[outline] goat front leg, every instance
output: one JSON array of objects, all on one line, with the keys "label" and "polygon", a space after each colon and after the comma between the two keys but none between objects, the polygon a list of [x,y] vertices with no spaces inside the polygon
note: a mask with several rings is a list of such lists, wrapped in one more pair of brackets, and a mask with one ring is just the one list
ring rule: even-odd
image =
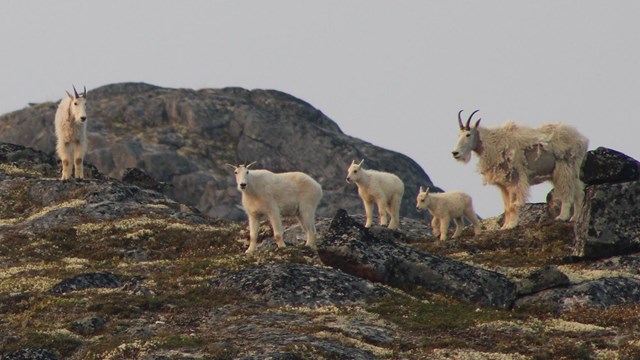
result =
[{"label": "goat front leg", "polygon": [[247,250],[244,252],[247,254],[251,254],[256,250],[258,233],[259,227],[259,219],[252,215],[249,215],[249,231],[250,235],[249,246]]},{"label": "goat front leg", "polygon": [[363,200],[364,204],[365,210],[366,219],[365,228],[369,228],[372,226],[373,218],[373,202],[371,202],[367,200]]}]

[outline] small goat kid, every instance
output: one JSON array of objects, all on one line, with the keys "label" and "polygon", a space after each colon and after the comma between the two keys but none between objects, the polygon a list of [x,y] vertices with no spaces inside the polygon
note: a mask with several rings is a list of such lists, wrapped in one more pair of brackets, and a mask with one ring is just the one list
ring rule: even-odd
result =
[{"label": "small goat kid", "polygon": [[477,236],[480,232],[480,224],[472,205],[472,198],[467,194],[459,191],[430,194],[428,186],[425,191],[421,186],[416,201],[416,210],[421,211],[428,210],[432,217],[431,223],[433,235],[440,238],[440,240],[446,240],[447,238],[450,221],[453,219],[456,225],[456,229],[453,238],[457,237],[461,234],[464,227],[463,217],[467,217],[472,223],[474,227],[474,232]]},{"label": "small goat kid", "polygon": [[372,227],[373,218],[373,204],[376,203],[380,218],[380,224],[383,226],[387,225],[387,213],[391,218],[388,228],[393,229],[397,229],[399,225],[399,215],[401,203],[404,192],[404,184],[400,178],[394,174],[374,170],[364,169],[362,166],[364,159],[357,165],[354,159],[348,169],[346,180],[348,183],[355,182],[358,188],[358,193],[364,204],[366,216],[366,220],[365,227]]},{"label": "small goat kid", "polygon": [[83,164],[84,158],[87,148],[86,125],[87,116],[86,109],[86,87],[80,96],[73,86],[74,93],[73,97],[69,92],[65,92],[67,96],[62,99],[57,109],[55,116],[55,132],[57,140],[56,151],[62,162],[62,180],[68,180],[71,176],[73,166],[75,169],[75,177],[80,179],[84,178]]},{"label": "small goat kid", "polygon": [[250,242],[246,254],[254,253],[257,245],[258,229],[261,216],[266,216],[269,220],[273,229],[274,237],[278,247],[286,247],[283,238],[283,228],[281,216],[296,216],[306,234],[306,245],[313,249],[316,248],[315,237],[316,239],[315,213],[323,194],[321,185],[308,175],[300,172],[274,173],[267,170],[249,170],[252,164],[235,166],[228,164],[234,171],[238,190],[242,193],[242,204],[249,218]]},{"label": "small goat kid", "polygon": [[481,118],[477,120],[474,126],[470,126],[471,119],[478,110],[474,111],[464,126],[461,117],[462,109],[458,115],[460,131],[458,141],[452,153],[455,159],[467,163],[473,151],[479,156],[478,171],[483,175],[484,183],[494,184],[500,189],[503,199],[505,219],[502,229],[517,227],[520,207],[524,204],[529,193],[530,186],[550,180],[554,185],[554,198],[562,202],[560,213],[556,219],[564,221],[569,220],[573,206],[573,215],[569,221],[575,221],[580,213],[584,196],[582,183],[579,178],[580,166],[588,148],[588,139],[571,126],[560,124],[547,124],[535,129],[519,125],[509,121],[499,128],[484,128],[479,126]]}]

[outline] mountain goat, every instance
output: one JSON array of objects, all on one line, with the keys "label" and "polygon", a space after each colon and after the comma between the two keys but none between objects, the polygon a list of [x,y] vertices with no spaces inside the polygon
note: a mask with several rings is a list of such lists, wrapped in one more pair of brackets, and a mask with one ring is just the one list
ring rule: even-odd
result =
[{"label": "mountain goat", "polygon": [[55,133],[57,140],[56,147],[57,153],[61,160],[62,164],[62,180],[70,179],[72,171],[72,165],[75,169],[75,177],[80,179],[84,178],[83,163],[85,154],[87,149],[86,122],[87,118],[86,107],[86,87],[80,96],[73,86],[74,96],[66,92],[66,97],[62,99],[57,109],[55,116]]},{"label": "mountain goat", "polygon": [[458,113],[458,119],[460,131],[457,143],[452,152],[454,159],[467,163],[473,151],[479,156],[478,170],[483,175],[484,183],[494,184],[501,190],[506,217],[502,229],[517,227],[520,207],[524,204],[529,193],[530,186],[550,180],[554,186],[554,197],[562,202],[560,214],[555,219],[564,221],[569,220],[573,206],[573,215],[569,221],[575,221],[580,213],[584,196],[582,183],[579,178],[580,165],[588,149],[588,140],[573,127],[561,124],[548,124],[534,129],[508,121],[500,128],[487,128],[479,127],[481,118],[470,128],[470,123],[473,116],[478,110],[473,112],[463,127],[461,116],[462,110]]},{"label": "mountain goat", "polygon": [[394,174],[374,170],[364,169],[362,166],[364,159],[357,165],[354,160],[348,169],[346,180],[348,183],[355,182],[358,188],[358,193],[364,204],[366,216],[366,220],[365,227],[372,227],[373,204],[376,203],[380,218],[380,223],[382,226],[387,225],[387,212],[391,218],[388,228],[393,229],[397,229],[399,225],[399,217],[400,207],[404,191],[404,184],[400,178]]},{"label": "mountain goat", "polygon": [[242,193],[242,204],[249,218],[250,242],[246,253],[251,255],[256,249],[260,216],[266,216],[269,220],[273,229],[274,237],[278,247],[286,247],[283,238],[283,228],[281,216],[296,216],[306,234],[306,245],[313,249],[316,248],[315,239],[316,235],[315,218],[316,209],[323,195],[321,185],[308,175],[301,172],[274,173],[267,170],[249,170],[252,164],[235,166],[228,164],[234,171],[238,190]]},{"label": "mountain goat", "polygon": [[440,240],[446,240],[450,222],[453,219],[456,225],[456,229],[453,238],[457,237],[461,234],[464,227],[463,217],[467,217],[472,223],[474,227],[474,232],[477,236],[480,232],[480,224],[472,205],[472,198],[466,193],[457,191],[440,193],[429,193],[428,186],[425,191],[421,186],[416,199],[416,210],[421,211],[428,210],[432,217],[432,227],[433,235],[440,238]]}]

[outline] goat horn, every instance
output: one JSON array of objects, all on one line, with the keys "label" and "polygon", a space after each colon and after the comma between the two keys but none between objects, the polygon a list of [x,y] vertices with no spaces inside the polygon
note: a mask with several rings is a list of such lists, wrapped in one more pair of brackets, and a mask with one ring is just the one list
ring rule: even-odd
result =
[{"label": "goat horn", "polygon": [[475,110],[469,117],[467,121],[465,129],[468,130],[470,130],[470,123],[473,116],[473,115],[479,111],[479,109],[477,110]]},{"label": "goat horn", "polygon": [[83,93],[83,97],[86,98],[86,86],[83,86],[84,90]]},{"label": "goat horn", "polygon": [[72,85],[72,87],[74,91],[75,97],[76,99],[80,97],[79,96],[77,92],[77,90],[76,90],[74,85]]},{"label": "goat horn", "polygon": [[460,110],[458,114],[458,119],[460,130],[463,130],[464,128],[461,117],[461,112],[462,114],[463,110]]},{"label": "goat horn", "polygon": [[247,168],[248,168],[256,163],[258,161],[255,161],[245,166]]}]

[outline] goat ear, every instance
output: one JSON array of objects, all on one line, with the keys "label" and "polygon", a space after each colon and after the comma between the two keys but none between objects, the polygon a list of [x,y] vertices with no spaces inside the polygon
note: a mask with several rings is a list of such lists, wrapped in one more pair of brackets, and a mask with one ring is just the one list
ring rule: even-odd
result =
[{"label": "goat ear", "polygon": [[233,164],[225,163],[225,165],[229,167],[235,169],[233,170],[237,169],[237,166],[231,165]]},{"label": "goat ear", "polygon": [[477,120],[474,126],[474,129],[477,129],[480,123],[481,119],[482,120],[481,118]]},{"label": "goat ear", "polygon": [[362,165],[364,161],[364,159],[362,159],[360,163],[359,162],[358,166],[362,166]]},{"label": "goat ear", "polygon": [[67,91],[65,91],[67,96],[71,99],[74,99],[72,95]]},{"label": "goat ear", "polygon": [[428,186],[425,191],[426,194],[428,194],[430,189]]},{"label": "goat ear", "polygon": [[255,161],[245,166],[247,168],[248,168],[255,164],[257,161]]},{"label": "goat ear", "polygon": [[419,193],[425,192],[424,191],[423,189],[422,186],[420,186],[419,191]]},{"label": "goat ear", "polygon": [[351,166],[352,165],[356,164],[355,160],[352,160]]},{"label": "goat ear", "polygon": [[464,130],[464,126],[461,118],[461,114],[463,111],[464,110],[460,110],[458,114],[458,121],[460,130]]}]

